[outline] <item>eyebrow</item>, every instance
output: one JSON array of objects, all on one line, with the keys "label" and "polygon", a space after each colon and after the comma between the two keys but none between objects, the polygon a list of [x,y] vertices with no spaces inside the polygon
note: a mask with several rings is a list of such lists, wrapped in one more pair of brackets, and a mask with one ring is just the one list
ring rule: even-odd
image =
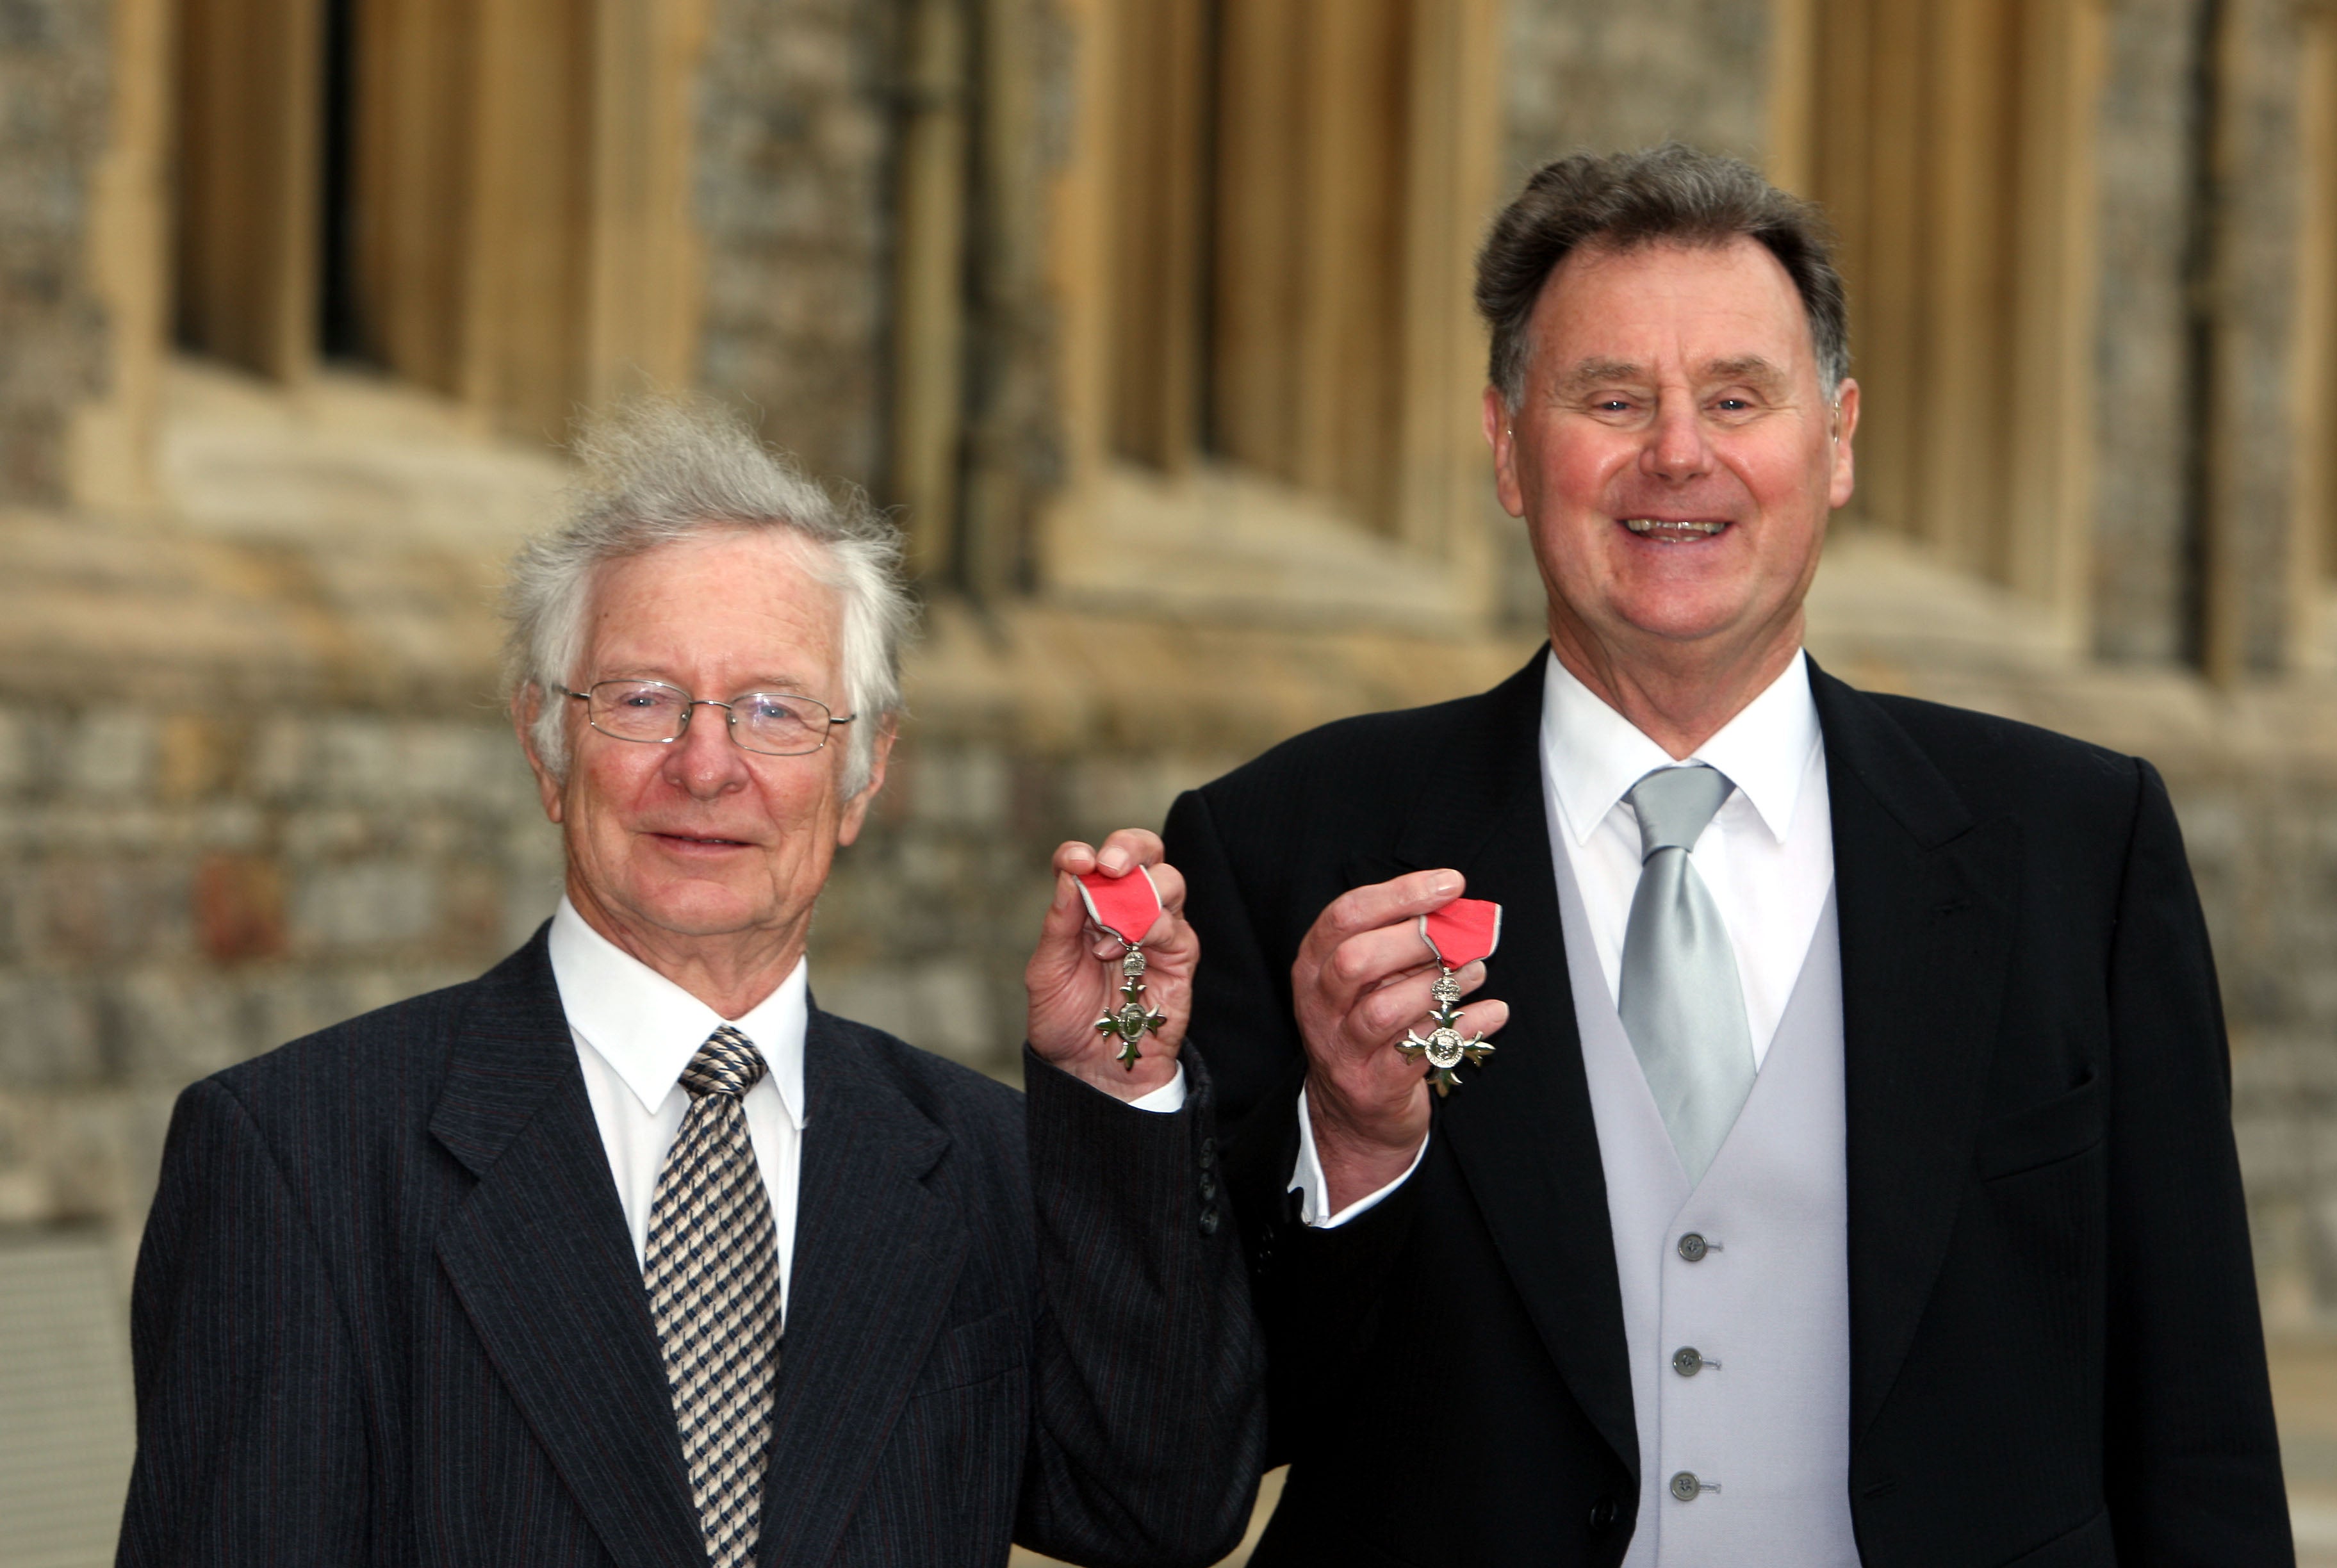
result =
[{"label": "eyebrow", "polygon": [[1579,361],[1566,375],[1560,387],[1561,394],[1575,394],[1602,384],[1636,382],[1645,379],[1646,373],[1643,367],[1633,363],[1613,359],[1596,358]]},{"label": "eyebrow", "polygon": [[[1645,381],[1648,373],[1639,365],[1617,359],[1595,358],[1579,362],[1566,375],[1560,387],[1560,395],[1575,395],[1602,385]],[[1750,355],[1709,361],[1702,367],[1701,375],[1707,380],[1751,382],[1769,386],[1784,379],[1780,368],[1762,355]]]},{"label": "eyebrow", "polygon": [[[808,694],[811,684],[807,677],[800,676],[762,676],[734,686],[728,696],[756,693]],[[653,680],[688,689],[686,684],[675,674],[660,666],[624,666],[626,672],[616,674],[594,673],[593,680]]]},{"label": "eyebrow", "polygon": [[1729,381],[1747,381],[1773,385],[1784,377],[1780,369],[1764,357],[1756,355],[1712,361],[1705,367],[1706,375],[1716,379]]}]

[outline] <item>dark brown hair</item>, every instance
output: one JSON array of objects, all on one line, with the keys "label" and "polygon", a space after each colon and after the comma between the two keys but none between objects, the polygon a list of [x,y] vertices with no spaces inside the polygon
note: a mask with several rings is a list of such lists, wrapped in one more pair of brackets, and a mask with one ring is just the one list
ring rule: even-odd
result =
[{"label": "dark brown hair", "polygon": [[1745,162],[1670,142],[1651,148],[1607,155],[1576,154],[1545,164],[1529,179],[1521,193],[1496,219],[1478,258],[1474,302],[1491,329],[1489,378],[1512,407],[1522,395],[1529,349],[1528,325],[1545,282],[1568,256],[1585,244],[1626,250],[1659,243],[1717,247],[1741,237],[1755,239],[1778,258],[1798,291],[1808,320],[1822,383],[1830,398],[1850,368],[1843,285],[1832,259],[1832,235],[1817,206],[1776,189]]}]

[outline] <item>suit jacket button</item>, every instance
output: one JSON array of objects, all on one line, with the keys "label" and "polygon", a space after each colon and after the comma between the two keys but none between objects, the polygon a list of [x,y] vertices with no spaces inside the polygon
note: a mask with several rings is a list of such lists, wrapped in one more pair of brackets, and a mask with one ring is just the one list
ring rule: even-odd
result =
[{"label": "suit jacket button", "polygon": [[1220,1217],[1217,1210],[1214,1206],[1203,1208],[1198,1216],[1199,1227],[1205,1235],[1215,1236],[1220,1226]]},{"label": "suit jacket button", "polygon": [[1205,1168],[1214,1164],[1217,1155],[1217,1145],[1214,1136],[1206,1136],[1200,1141],[1199,1151],[1199,1162]]},{"label": "suit jacket button", "polygon": [[1612,1527],[1617,1518],[1618,1509],[1615,1498],[1610,1495],[1601,1494],[1591,1505],[1589,1515],[1589,1527],[1595,1533],[1603,1533]]},{"label": "suit jacket button", "polygon": [[1706,1239],[1698,1232],[1689,1232],[1681,1236],[1677,1244],[1677,1254],[1684,1260],[1690,1262],[1700,1261],[1706,1254],[1708,1248]]},{"label": "suit jacket button", "polygon": [[1217,1191],[1217,1183],[1213,1175],[1205,1171],[1200,1179],[1199,1185],[1199,1194],[1205,1202],[1215,1198]]}]

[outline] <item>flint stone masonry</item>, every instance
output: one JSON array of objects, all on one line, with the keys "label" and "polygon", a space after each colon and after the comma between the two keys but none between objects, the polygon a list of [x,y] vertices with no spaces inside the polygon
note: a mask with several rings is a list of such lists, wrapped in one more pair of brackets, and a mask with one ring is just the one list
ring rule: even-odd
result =
[{"label": "flint stone masonry", "polygon": [[706,297],[699,375],[706,389],[744,397],[763,412],[767,430],[796,451],[813,472],[869,482],[879,462],[884,293],[890,221],[887,74],[895,6],[847,0],[716,0],[699,89],[696,213],[706,242]]},{"label": "flint stone masonry", "polygon": [[1505,73],[1508,188],[1547,160],[1577,151],[1610,151],[1675,139],[1759,161],[1765,138],[1771,6],[1766,0],[1644,0],[1627,5],[1586,5],[1578,0],[1513,0],[1508,8]]},{"label": "flint stone masonry", "polygon": [[2097,151],[2100,224],[2094,605],[2097,646],[2107,656],[2129,659],[2174,659],[2190,651],[2189,607],[2185,599],[2189,528],[2192,380],[2185,296],[2199,104],[2192,54],[2200,0],[2129,0],[2107,10],[2104,84]]},{"label": "flint stone masonry", "polygon": [[0,4],[0,501],[55,502],[66,492],[66,428],[75,405],[101,392],[107,324],[90,290],[87,264],[93,177],[105,135],[110,6],[96,0],[6,0]]}]

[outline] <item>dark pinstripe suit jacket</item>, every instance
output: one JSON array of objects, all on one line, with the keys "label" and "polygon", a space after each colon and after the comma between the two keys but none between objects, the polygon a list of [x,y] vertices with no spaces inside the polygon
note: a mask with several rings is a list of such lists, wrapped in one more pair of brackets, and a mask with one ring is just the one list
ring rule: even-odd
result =
[{"label": "dark pinstripe suit jacket", "polygon": [[[645,1296],[540,933],[486,977],[347,1022],[195,1085],[179,1103],[137,1271],[133,1312],[140,1444],[119,1553],[122,1564],[704,1564],[705,1559]],[[1002,1563],[1012,1535],[1054,1555],[1102,1563],[1204,1563],[1229,1549],[1245,1522],[1263,1441],[1258,1357],[1232,1226],[1217,1224],[1209,1092],[1196,1061],[1190,1105],[1175,1116],[1133,1111],[1034,1060],[1028,1098],[869,1028],[813,1010],[806,1048],[808,1123],[759,1561],[794,1564]]]}]

